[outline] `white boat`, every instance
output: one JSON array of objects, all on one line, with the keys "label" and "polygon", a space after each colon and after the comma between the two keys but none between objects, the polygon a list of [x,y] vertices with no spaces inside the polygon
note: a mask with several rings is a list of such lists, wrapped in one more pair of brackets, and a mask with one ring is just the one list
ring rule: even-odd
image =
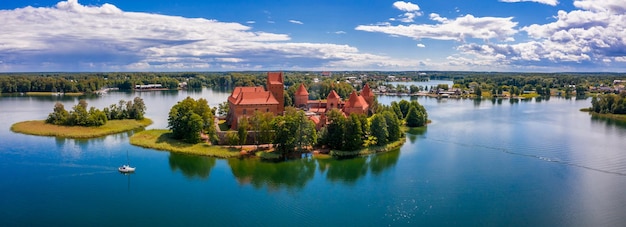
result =
[{"label": "white boat", "polygon": [[128,164],[124,165],[123,165],[117,169],[122,173],[130,173],[134,172],[136,168],[135,167],[131,167],[129,163],[128,150],[127,153],[127,160]]},{"label": "white boat", "polygon": [[131,167],[128,165],[124,165],[120,167],[119,166],[118,170],[123,173],[127,173],[134,172],[136,168],[135,167]]}]

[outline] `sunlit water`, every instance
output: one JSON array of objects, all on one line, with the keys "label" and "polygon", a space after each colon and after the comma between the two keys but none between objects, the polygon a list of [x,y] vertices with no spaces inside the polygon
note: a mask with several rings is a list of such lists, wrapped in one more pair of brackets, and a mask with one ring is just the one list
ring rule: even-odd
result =
[{"label": "sunlit water", "polygon": [[[409,134],[407,142],[399,151],[348,160],[307,158],[281,163],[268,163],[255,160],[219,159],[183,155],[134,147],[127,142],[132,132],[88,140],[60,139],[12,133],[9,129],[14,122],[45,118],[57,101],[63,102],[67,110],[78,102],[78,97],[28,97],[0,97],[0,226],[33,225],[57,226],[132,225],[155,226],[212,225],[299,225],[320,226],[446,225],[601,226],[619,226],[626,222],[626,125],[608,120],[594,119],[579,109],[590,105],[590,100],[558,99],[511,102],[507,100],[478,102],[469,100],[419,98],[433,121],[426,130],[415,135]],[[228,93],[205,89],[201,91],[153,92],[131,93],[113,92],[103,97],[86,99],[91,106],[102,107],[138,96],[142,97],[148,106],[147,116],[156,122],[148,128],[166,128],[167,114],[172,105],[188,96],[206,98],[212,107],[226,100]],[[126,162],[127,151],[132,165],[137,167],[137,173],[130,175],[120,175],[115,168]],[[380,103],[388,103],[401,97],[379,97]]]}]

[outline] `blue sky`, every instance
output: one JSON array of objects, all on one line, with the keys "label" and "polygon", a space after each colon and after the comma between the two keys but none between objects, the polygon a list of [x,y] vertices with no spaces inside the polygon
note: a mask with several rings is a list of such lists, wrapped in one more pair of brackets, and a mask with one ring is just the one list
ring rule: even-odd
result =
[{"label": "blue sky", "polygon": [[66,1],[20,0],[0,3],[0,72],[75,71],[199,71],[288,70],[349,70],[414,71],[437,70],[447,71],[594,72],[626,72],[626,0],[480,0],[422,1],[290,0],[171,1],[155,0],[70,0]]}]

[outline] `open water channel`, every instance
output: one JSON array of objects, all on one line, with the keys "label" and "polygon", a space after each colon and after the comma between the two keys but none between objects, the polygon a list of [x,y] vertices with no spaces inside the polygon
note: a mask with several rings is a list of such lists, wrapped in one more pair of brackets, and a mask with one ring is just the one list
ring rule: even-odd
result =
[{"label": "open water channel", "polygon": [[[345,226],[421,225],[574,226],[623,226],[626,220],[626,125],[609,120],[595,119],[578,109],[590,106],[590,101],[558,98],[512,102],[508,100],[491,101],[415,98],[426,107],[432,122],[426,130],[416,135],[407,134],[407,142],[399,151],[345,160],[323,159],[312,157],[280,163],[269,163],[246,159],[219,159],[184,155],[136,147],[129,144],[128,139],[132,132],[85,140],[63,139],[25,135],[11,132],[9,128],[15,122],[45,118],[52,110],[55,102],[61,101],[68,110],[79,101],[76,97],[48,97],[0,96],[0,226],[96,226],[100,225],[179,226],[195,225],[210,226],[238,225]],[[148,107],[146,116],[155,122],[150,128],[166,128],[168,112],[172,105],[188,96],[195,98],[205,97],[213,107],[226,100],[228,92],[205,89],[201,91],[111,92],[101,97],[86,98],[89,104],[99,108],[138,96],[143,98]],[[138,168],[134,175],[122,175],[115,169],[126,162],[127,151],[132,165]],[[378,97],[379,102],[387,104],[407,97]]]}]

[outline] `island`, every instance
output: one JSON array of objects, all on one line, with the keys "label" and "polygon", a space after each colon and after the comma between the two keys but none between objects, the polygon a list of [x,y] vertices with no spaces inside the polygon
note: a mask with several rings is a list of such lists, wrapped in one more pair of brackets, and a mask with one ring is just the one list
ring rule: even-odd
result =
[{"label": "island", "polygon": [[[351,157],[389,151],[401,147],[406,140],[405,132],[411,128],[424,127],[427,121],[426,109],[415,100],[409,101],[392,102],[389,106],[378,103],[367,83],[358,92],[349,83],[328,81],[320,83],[328,89],[316,89],[327,98],[313,100],[308,92],[304,83],[299,83],[293,93],[285,90],[285,79],[282,72],[267,72],[266,86],[241,86],[235,87],[226,102],[220,104],[218,108],[210,108],[206,99],[200,98],[196,100],[189,97],[177,103],[171,108],[168,118],[168,129],[149,130],[136,133],[130,138],[131,144],[142,147],[175,152],[226,158],[246,156],[264,159],[281,160],[298,157],[305,153],[328,155],[335,157]],[[343,99],[340,94],[349,94],[348,99]]]},{"label": "island", "polygon": [[60,102],[56,103],[53,111],[46,120],[35,120],[19,122],[12,125],[10,129],[14,132],[32,135],[81,139],[94,138],[118,133],[140,129],[152,124],[152,120],[144,117],[146,107],[142,99],[138,97],[131,101],[120,100],[119,104],[114,104],[102,110],[97,109],[93,107],[87,109],[88,105],[86,101],[82,99],[68,112]]}]

